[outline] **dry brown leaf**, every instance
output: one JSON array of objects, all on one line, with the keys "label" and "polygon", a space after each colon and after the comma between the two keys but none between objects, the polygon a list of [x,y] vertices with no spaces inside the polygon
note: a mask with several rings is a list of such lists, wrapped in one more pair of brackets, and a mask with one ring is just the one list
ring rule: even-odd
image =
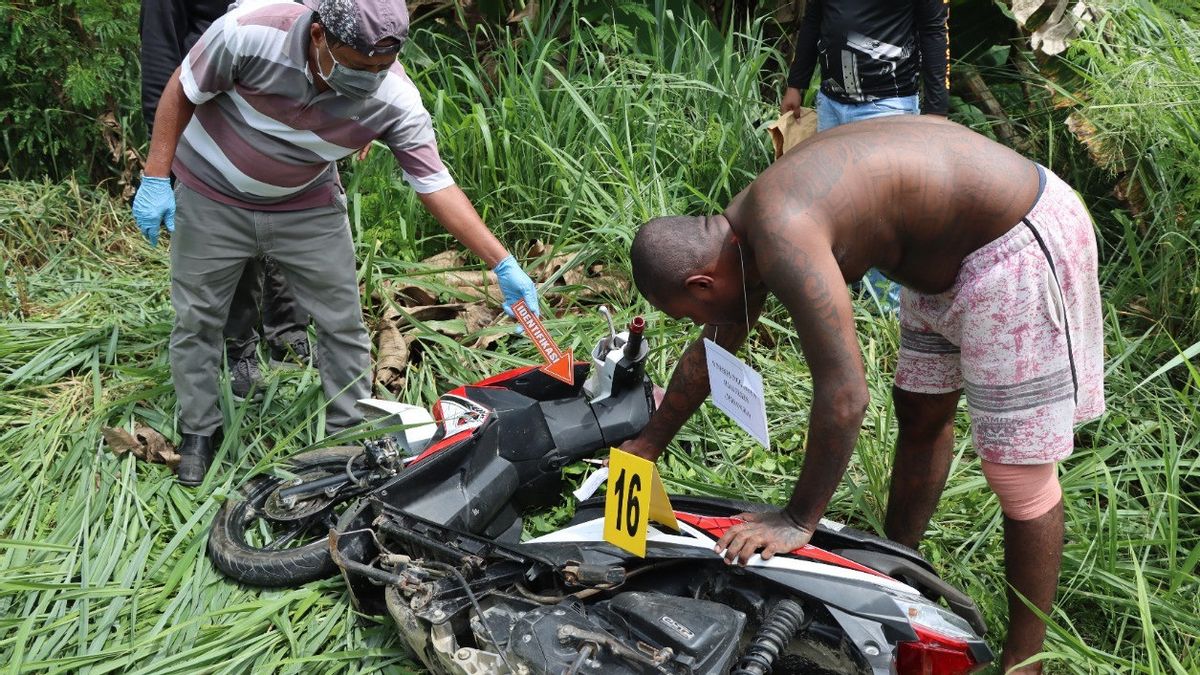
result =
[{"label": "dry brown leaf", "polygon": [[119,456],[130,453],[139,459],[148,462],[165,464],[172,468],[178,465],[180,457],[175,451],[175,447],[162,434],[151,428],[144,426],[138,426],[132,434],[121,429],[102,427],[102,435],[114,453]]},{"label": "dry brown leaf", "polygon": [[464,254],[458,250],[448,250],[423,260],[422,263],[440,269],[463,267],[467,264]]},{"label": "dry brown leaf", "polygon": [[99,116],[98,120],[101,126],[101,136],[108,148],[113,163],[120,167],[120,174],[118,178],[118,184],[122,190],[122,198],[131,199],[135,193],[134,178],[142,167],[144,160],[136,150],[127,143],[120,124],[112,111],[107,111]]},{"label": "dry brown leaf", "polygon": [[461,272],[447,272],[439,276],[438,281],[444,285],[456,288],[467,297],[480,300],[491,300],[498,303],[502,303],[504,298],[495,274],[491,272],[473,271],[463,271]]},{"label": "dry brown leaf", "polygon": [[[576,255],[567,253],[556,255],[527,270],[532,279],[544,283],[574,259]],[[585,275],[584,270],[577,266],[564,272],[556,284],[576,285],[580,283]],[[527,253],[527,259],[536,259],[543,258],[551,253],[552,248],[539,239],[530,246]]]},{"label": "dry brown leaf", "polygon": [[623,278],[611,275],[600,275],[602,276],[590,277],[583,281],[583,286],[589,290],[588,295],[594,296],[603,295],[611,296],[614,295],[622,295],[628,293],[630,286],[629,281]]},{"label": "dry brown leaf", "polygon": [[1035,50],[1039,50],[1048,55],[1055,55],[1065,51],[1070,41],[1077,37],[1082,31],[1084,22],[1092,20],[1091,8],[1081,2],[1076,3],[1067,11],[1067,0],[1061,0],[1050,18],[1031,34],[1031,45]]},{"label": "dry brown leaf", "polygon": [[[463,307],[463,303],[446,303],[446,304],[423,306],[407,308],[405,310],[412,319],[420,322],[441,321],[448,321],[457,318]],[[402,327],[410,322],[408,317],[401,316],[397,321],[397,327]]]},{"label": "dry brown leaf", "polygon": [[521,11],[512,10],[507,18],[507,22],[511,24],[521,23],[523,21],[536,21],[539,11],[538,0],[529,0]]},{"label": "dry brown leaf", "polygon": [[[1081,0],[1013,0],[1012,7],[1013,14],[1022,27],[1031,29],[1030,42],[1033,49],[1051,55],[1058,54],[1065,50],[1071,40],[1078,36],[1084,24],[1095,19],[1095,9]],[[1033,16],[1046,7],[1050,7],[1052,2],[1052,8],[1046,20],[1031,28],[1028,22]]]},{"label": "dry brown leaf", "polygon": [[428,289],[421,287],[412,285],[408,285],[400,288],[392,297],[397,301],[406,306],[432,305],[436,303],[438,298],[436,293]]},{"label": "dry brown leaf", "polygon": [[463,310],[463,316],[467,334],[473,334],[490,325],[497,317],[502,312],[481,302],[466,304]]},{"label": "dry brown leaf", "polygon": [[504,330],[497,330],[481,336],[472,344],[472,348],[478,350],[489,350],[503,338],[511,332],[511,327]]},{"label": "dry brown leaf", "polygon": [[132,435],[122,429],[104,427],[101,434],[109,446],[113,453],[119,456],[131,451],[135,450],[141,451],[141,446]]},{"label": "dry brown leaf", "polygon": [[490,302],[498,306],[502,305],[504,300],[503,295],[498,286],[491,286],[483,288],[472,286],[460,286],[455,288],[459,294],[468,300],[475,301],[485,301]]},{"label": "dry brown leaf", "polygon": [[385,322],[381,327],[378,339],[378,349],[376,363],[375,382],[376,386],[389,389],[398,388],[402,385],[409,358],[409,341],[393,323]]},{"label": "dry brown leaf", "polygon": [[1045,4],[1046,0],[1013,0],[1012,5],[1012,9],[1014,16],[1022,26],[1026,25],[1031,16],[1035,13]]},{"label": "dry brown leaf", "polygon": [[1066,125],[1068,129],[1085,147],[1093,162],[1102,168],[1119,172],[1125,169],[1124,160],[1112,145],[1104,141],[1098,134],[1097,128],[1077,111],[1070,113],[1066,119]]},{"label": "dry brown leaf", "polygon": [[773,19],[783,26],[787,26],[801,19],[803,15],[806,3],[802,0],[778,0],[774,4]]},{"label": "dry brown leaf", "polygon": [[[550,259],[544,266],[544,270],[540,276],[541,280],[545,281],[569,264],[575,256],[567,254],[564,254]],[[586,275],[584,270],[581,266],[577,265],[564,271],[559,282],[568,285],[577,285],[582,283]]]},{"label": "dry brown leaf", "polygon": [[1149,206],[1142,183],[1131,173],[1127,173],[1114,185],[1113,192],[1114,196],[1126,206],[1135,219],[1140,219]]},{"label": "dry brown leaf", "polygon": [[406,321],[397,305],[392,304],[388,304],[385,309],[382,319],[382,324],[393,324],[397,325],[402,321]]}]

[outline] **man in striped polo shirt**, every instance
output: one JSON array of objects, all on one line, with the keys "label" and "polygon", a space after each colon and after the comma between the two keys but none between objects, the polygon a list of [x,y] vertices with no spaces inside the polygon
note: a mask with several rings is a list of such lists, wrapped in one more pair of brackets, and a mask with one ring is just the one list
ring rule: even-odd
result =
[{"label": "man in striped polo shirt", "polygon": [[[275,258],[317,326],[322,383],[328,402],[325,427],[330,434],[362,420],[354,401],[369,395],[370,343],[363,322],[346,204],[335,162],[378,138],[387,143],[421,202],[447,230],[494,269],[505,298],[505,310],[520,299],[537,308],[535,285],[485,225],[439,158],[431,121],[417,90],[396,58],[409,30],[404,0],[319,0],[315,11],[297,3],[247,2],[212,23],[169,81],[158,106],[149,156],[132,211],[141,229],[156,231],[161,222],[172,232],[177,209],[180,223],[171,245],[172,301],[177,316],[169,345],[172,375],[179,401],[181,433],[179,483],[199,486],[222,439],[216,380],[224,325],[233,291],[247,261],[259,254]],[[167,177],[174,170],[179,186],[173,194]]]}]

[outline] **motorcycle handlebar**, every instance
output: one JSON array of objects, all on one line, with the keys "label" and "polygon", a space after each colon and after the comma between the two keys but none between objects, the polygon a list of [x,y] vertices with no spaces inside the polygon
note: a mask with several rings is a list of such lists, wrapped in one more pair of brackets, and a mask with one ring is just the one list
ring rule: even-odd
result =
[{"label": "motorcycle handlebar", "polygon": [[645,319],[640,315],[633,318],[629,325],[629,338],[624,346],[623,357],[630,361],[635,361],[640,354],[640,350],[643,340],[643,334],[645,326]]}]

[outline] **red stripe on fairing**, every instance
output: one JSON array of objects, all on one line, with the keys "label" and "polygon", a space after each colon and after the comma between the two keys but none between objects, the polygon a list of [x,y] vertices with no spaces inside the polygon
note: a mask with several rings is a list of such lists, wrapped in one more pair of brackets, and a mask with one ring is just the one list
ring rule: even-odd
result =
[{"label": "red stripe on fairing", "polygon": [[409,463],[411,465],[415,464],[432,455],[444,449],[461,441],[465,440],[471,436],[475,428],[464,430],[444,439],[429,447]]},{"label": "red stripe on fairing", "polygon": [[[884,578],[890,579],[891,577],[856,562],[814,546],[807,545],[789,552],[791,555],[834,565]],[[680,511],[675,511],[676,518],[703,531],[718,541],[731,527],[744,523],[743,519],[728,517],[707,517]]]},{"label": "red stripe on fairing", "polygon": [[[537,366],[526,366],[506,371],[479,381],[472,385],[466,385],[479,387],[491,385],[521,376],[535,369]],[[465,391],[465,387],[460,387],[457,391],[461,390]]]},{"label": "red stripe on fairing", "polygon": [[[444,395],[453,395],[470,399],[466,392],[466,387],[482,387],[503,388],[495,385],[524,375],[538,368],[538,366],[526,366],[506,371],[498,374],[468,385],[463,385],[445,393]],[[583,361],[575,361],[573,366],[586,365]]]},{"label": "red stripe on fairing", "polygon": [[490,379],[476,384],[464,385],[444,393],[435,403],[433,407],[433,413],[436,421],[443,421],[443,415],[441,406],[442,400],[446,397],[451,396],[463,399],[475,405],[486,408],[486,407],[471,398],[466,391],[466,387],[505,390],[509,389],[505,387],[495,386],[490,386],[484,383],[492,381]]}]

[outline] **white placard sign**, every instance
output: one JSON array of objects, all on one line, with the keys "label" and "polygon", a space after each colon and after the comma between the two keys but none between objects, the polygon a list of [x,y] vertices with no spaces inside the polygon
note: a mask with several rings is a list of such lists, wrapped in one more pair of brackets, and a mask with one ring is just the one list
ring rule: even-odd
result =
[{"label": "white placard sign", "polygon": [[770,448],[761,375],[735,356],[711,340],[705,338],[704,343],[712,398],[715,405],[766,448]]},{"label": "white placard sign", "polygon": [[579,501],[583,501],[593,496],[601,484],[602,484],[608,479],[609,469],[606,465],[596,470],[586,478],[580,486],[573,493],[574,497]]}]

